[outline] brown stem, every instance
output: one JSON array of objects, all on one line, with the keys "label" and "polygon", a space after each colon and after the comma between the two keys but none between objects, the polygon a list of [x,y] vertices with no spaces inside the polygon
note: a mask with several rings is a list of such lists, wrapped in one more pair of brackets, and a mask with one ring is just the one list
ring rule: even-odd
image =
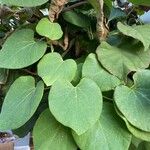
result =
[{"label": "brown stem", "polygon": [[49,9],[49,18],[51,22],[55,22],[53,21],[58,18],[58,16],[64,7],[64,5],[68,3],[68,0],[51,0],[51,3]]},{"label": "brown stem", "polygon": [[99,12],[97,18],[97,27],[98,39],[101,41],[105,40],[107,36],[108,32],[108,30],[105,23],[104,16],[103,8],[104,6],[104,0],[97,0],[97,1],[99,5]]},{"label": "brown stem", "polygon": [[70,11],[71,10],[75,8],[88,3],[86,0],[85,1],[81,1],[77,3],[67,7],[62,10],[62,12]]},{"label": "brown stem", "polygon": [[20,69],[23,71],[33,76],[37,76],[37,73],[32,72],[26,69]]}]

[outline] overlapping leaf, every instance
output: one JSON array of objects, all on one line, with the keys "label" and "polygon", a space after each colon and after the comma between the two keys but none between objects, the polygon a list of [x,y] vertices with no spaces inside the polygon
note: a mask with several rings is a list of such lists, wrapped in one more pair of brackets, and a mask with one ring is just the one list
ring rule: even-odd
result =
[{"label": "overlapping leaf", "polygon": [[76,150],[77,148],[71,135],[71,133],[69,129],[63,126],[55,120],[53,116],[51,114],[49,110],[47,109],[41,114],[34,127],[33,133],[34,139],[34,145],[36,150],[72,150]]},{"label": "overlapping leaf", "polygon": [[43,4],[47,2],[49,0],[32,0],[34,1],[30,0],[0,0],[0,4],[12,5],[16,6],[31,7],[38,6]]},{"label": "overlapping leaf", "polygon": [[129,131],[136,137],[142,140],[146,141],[150,141],[150,132],[146,132],[137,128],[128,122],[127,120],[123,115],[118,109],[117,107],[115,108],[118,115],[124,120]]},{"label": "overlapping leaf", "polygon": [[121,79],[126,79],[127,74],[131,71],[136,71],[140,69],[146,68],[149,66],[150,60],[150,50],[146,50],[148,51],[144,52],[142,46],[138,43],[132,43],[135,42],[130,39],[123,42],[119,47],[115,47],[108,44],[109,43],[103,42],[97,49],[97,51],[98,59],[104,67],[105,68],[111,73],[114,75],[115,75]]},{"label": "overlapping leaf", "polygon": [[104,103],[104,105],[102,113],[100,118],[96,124],[90,129],[85,133],[80,136],[79,136],[74,133],[73,134],[75,140],[79,147],[83,150],[117,150],[115,149],[122,150],[128,150],[131,140],[131,135],[126,129],[124,125],[115,112],[115,111],[112,104],[106,103]]},{"label": "overlapping leaf", "polygon": [[144,49],[145,51],[149,49],[150,45],[150,32],[149,28],[150,30],[150,26],[149,24],[143,25],[133,26],[129,26],[123,25],[123,24],[119,22],[117,26],[118,26],[118,28],[122,33],[126,35],[134,38],[142,42],[144,46]]},{"label": "overlapping leaf", "polygon": [[57,40],[61,38],[63,34],[61,27],[58,23],[54,23],[50,22],[48,18],[44,18],[40,20],[36,27],[36,31],[41,35],[46,37],[52,40]]},{"label": "overlapping leaf", "polygon": [[4,100],[0,116],[0,129],[3,130],[15,129],[18,128],[26,123],[32,116],[36,110],[40,102],[43,95],[44,87],[44,85],[42,81],[38,82],[35,88],[35,82],[33,77],[29,76],[25,76],[23,77],[19,77],[11,86]]},{"label": "overlapping leaf", "polygon": [[69,82],[63,80],[59,80],[55,82],[52,86],[49,96],[49,107],[52,113],[58,121],[64,125],[69,127],[71,128],[79,135],[83,134],[85,132],[94,125],[99,118],[101,113],[102,107],[102,95],[100,90],[96,83],[90,79],[85,78],[84,77],[76,87],[75,87]]},{"label": "overlapping leaf", "polygon": [[4,44],[2,49],[0,52],[0,68],[4,68],[15,69],[23,68],[28,66],[34,63],[40,59],[44,54],[46,50],[47,46],[45,42],[37,41],[39,42],[34,41],[33,35],[34,37],[34,33],[32,30],[28,29],[23,29],[15,32],[9,37],[8,38]]},{"label": "overlapping leaf", "polygon": [[150,79],[149,81],[150,75],[150,71],[148,70],[140,70],[142,71],[138,71],[133,77],[135,82],[133,87],[132,88],[128,88],[128,87],[122,85],[117,87],[114,94],[115,102],[117,107],[123,115],[129,122],[131,124],[137,128],[143,131],[148,132],[150,133],[150,116],[149,118],[150,110]]},{"label": "overlapping leaf", "polygon": [[60,54],[56,53],[48,53],[50,54],[46,54],[39,63],[38,66],[38,74],[44,81],[47,86],[48,86],[52,85],[55,81],[59,79],[59,80],[63,79],[65,80],[72,81],[76,73],[77,67],[76,62],[73,60],[69,59],[65,61],[64,62]]},{"label": "overlapping leaf", "polygon": [[115,87],[121,83],[119,79],[116,77],[112,75],[102,68],[98,61],[97,62],[96,55],[94,54],[89,54],[89,55],[86,59],[83,65],[82,74],[83,78],[84,77],[90,78],[96,82],[102,91],[106,91],[114,89]]}]

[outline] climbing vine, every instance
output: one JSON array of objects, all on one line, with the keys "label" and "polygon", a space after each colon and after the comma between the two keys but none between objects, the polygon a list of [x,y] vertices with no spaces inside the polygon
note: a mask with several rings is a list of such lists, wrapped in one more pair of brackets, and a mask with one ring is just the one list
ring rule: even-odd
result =
[{"label": "climbing vine", "polygon": [[35,1],[27,0],[22,1],[12,0],[0,0],[0,107],[1,111],[0,116],[0,131],[5,132],[11,129],[15,135],[22,137],[31,132],[33,136],[33,141],[35,150],[101,150],[140,150],[141,148],[150,149],[150,121],[149,117],[150,111],[150,72],[149,68],[150,62],[150,25],[145,23],[140,20],[140,16],[150,9],[150,2],[146,0],[140,1],[136,0],[124,1],[118,0],[114,1],[108,0],[33,0]]}]

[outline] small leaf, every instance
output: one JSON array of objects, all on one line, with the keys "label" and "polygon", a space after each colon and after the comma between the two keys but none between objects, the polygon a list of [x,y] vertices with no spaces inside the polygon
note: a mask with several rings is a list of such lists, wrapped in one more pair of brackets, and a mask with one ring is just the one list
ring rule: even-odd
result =
[{"label": "small leaf", "polygon": [[134,38],[142,42],[145,48],[144,49],[146,52],[149,48],[150,44],[150,32],[149,28],[150,30],[150,26],[149,24],[134,26],[130,27],[132,26],[129,26],[123,25],[120,21],[117,26],[118,26],[118,28],[122,33],[126,35]]},{"label": "small leaf", "polygon": [[48,20],[50,19],[44,18],[40,20],[36,27],[36,30],[39,35],[44,36],[52,40],[57,40],[61,38],[63,34],[63,32],[60,25],[57,23],[53,23]]},{"label": "small leaf", "polygon": [[79,147],[83,150],[128,150],[129,146],[131,142],[131,135],[126,129],[120,118],[116,114],[112,104],[106,103],[104,103],[104,105],[102,113],[99,120],[98,121],[93,127],[86,132],[80,136],[79,136],[73,132],[73,135],[75,140]]},{"label": "small leaf", "polygon": [[119,110],[123,115],[129,122],[131,124],[137,128],[146,132],[150,132],[150,121],[149,117],[150,111],[150,79],[149,81],[150,75],[150,70],[140,70],[142,71],[138,71],[133,77],[134,81],[134,86],[131,88],[129,88],[125,86],[118,86],[115,91],[114,96],[115,101],[116,105]]},{"label": "small leaf", "polygon": [[17,69],[26,67],[38,61],[44,54],[46,50],[47,46],[45,42],[39,42],[41,41],[35,42],[33,36],[34,36],[34,32],[32,30],[28,29],[23,29],[15,32],[9,37],[8,38],[4,44],[2,49],[0,52],[0,68]]},{"label": "small leaf", "polygon": [[63,16],[66,21],[70,23],[79,27],[86,28],[90,27],[91,25],[88,17],[87,16],[80,13],[76,13],[75,11],[68,11],[64,13]]},{"label": "small leaf", "polygon": [[146,68],[149,66],[150,60],[150,50],[144,52],[143,49],[139,43],[134,44],[132,40],[130,38],[130,42],[129,40],[127,40],[117,47],[112,46],[105,42],[102,43],[97,49],[98,60],[99,60],[104,67],[105,68],[111,73],[116,76],[120,79],[126,79],[127,74],[131,71],[136,71],[140,69]]},{"label": "small leaf", "polygon": [[53,83],[59,79],[64,79],[70,81],[72,81],[76,73],[77,67],[77,66],[74,60],[70,59],[63,61],[63,60],[60,54],[56,53],[48,53],[50,54],[46,54],[39,63],[38,66],[38,74],[44,81],[47,86],[51,86]]},{"label": "small leaf", "polygon": [[25,77],[20,77],[17,79],[15,81],[11,86],[4,100],[0,116],[0,129],[3,130],[16,129],[20,127],[26,123],[32,116],[36,110],[40,102],[43,95],[44,87],[44,85],[42,81],[38,82],[36,88],[35,86],[35,82],[33,77],[29,76],[23,76]]},{"label": "small leaf", "polygon": [[102,91],[108,91],[113,89],[122,82],[116,77],[112,75],[102,68],[98,61],[97,62],[96,55],[94,54],[89,54],[89,55],[86,59],[83,65],[82,74],[83,77],[86,77],[91,79],[95,81]]},{"label": "small leaf", "polygon": [[33,0],[35,1],[27,0],[1,0],[0,3],[1,4],[12,5],[17,6],[28,7],[32,7],[41,5],[47,2],[49,0]]},{"label": "small leaf", "polygon": [[48,109],[46,109],[40,116],[36,123],[34,127],[33,133],[34,139],[34,145],[36,150],[72,150],[76,150],[77,148],[72,137],[69,129],[65,127],[64,128],[61,124],[56,121],[54,117],[53,117]]},{"label": "small leaf", "polygon": [[49,107],[52,113],[58,121],[64,125],[69,127],[71,128],[79,135],[83,134],[85,132],[94,125],[99,118],[101,113],[102,107],[102,96],[101,92],[99,88],[95,82],[89,79],[85,78],[81,80],[79,84],[75,87],[69,82],[63,80],[59,80],[55,82],[52,86],[49,96]]},{"label": "small leaf", "polygon": [[119,8],[116,8],[112,7],[110,15],[108,19],[108,21],[112,21],[111,20],[120,18],[125,17],[127,16],[125,12]]}]

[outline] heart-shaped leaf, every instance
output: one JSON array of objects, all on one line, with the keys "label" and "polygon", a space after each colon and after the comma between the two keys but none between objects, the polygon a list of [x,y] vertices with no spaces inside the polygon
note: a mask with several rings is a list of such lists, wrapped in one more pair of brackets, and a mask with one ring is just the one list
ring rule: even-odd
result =
[{"label": "heart-shaped leaf", "polygon": [[31,7],[38,6],[43,4],[47,2],[49,0],[32,0],[34,1],[30,0],[0,0],[0,4],[12,5],[16,6]]},{"label": "heart-shaped leaf", "polygon": [[3,130],[15,129],[18,128],[26,123],[32,116],[36,110],[42,98],[44,89],[44,85],[42,81],[38,82],[36,88],[35,86],[35,82],[33,77],[29,76],[23,76],[25,77],[20,77],[17,79],[15,81],[11,86],[4,100],[0,116],[0,129]]},{"label": "heart-shaped leaf", "polygon": [[115,102],[117,107],[126,119],[134,126],[144,131],[150,132],[150,116],[149,118],[150,110],[150,71],[148,70],[140,70],[142,71],[138,71],[133,77],[134,81],[134,86],[131,88],[129,88],[123,85],[117,87],[114,94]]},{"label": "heart-shaped leaf", "polygon": [[34,139],[34,145],[36,150],[72,150],[76,150],[77,148],[77,146],[75,144],[70,131],[69,129],[63,126],[55,120],[55,119],[51,114],[49,110],[50,109],[47,109],[41,114],[36,123],[34,127],[33,133]]},{"label": "heart-shaped leaf", "polygon": [[57,23],[52,23],[51,20],[50,22],[48,18],[44,18],[40,20],[36,27],[36,30],[39,35],[44,36],[52,40],[57,40],[61,38],[63,34],[63,32],[60,25]]},{"label": "heart-shaped leaf", "polygon": [[4,68],[15,69],[23,68],[28,66],[34,63],[40,59],[44,54],[46,50],[47,46],[45,42],[39,42],[41,41],[35,42],[33,36],[34,36],[34,32],[32,30],[28,29],[23,29],[15,32],[9,37],[8,38],[4,44],[2,49],[0,52],[0,68]]},{"label": "heart-shaped leaf", "polygon": [[123,24],[119,22],[117,26],[118,26],[118,28],[122,33],[126,35],[134,38],[142,42],[145,48],[144,49],[145,51],[149,49],[150,43],[150,32],[149,28],[150,30],[150,26],[149,24],[134,26],[134,27],[123,25]]},{"label": "heart-shaped leaf", "polygon": [[140,69],[146,68],[149,66],[150,60],[150,50],[149,50],[145,52],[143,50],[141,47],[141,45],[137,44],[134,45],[132,40],[130,38],[130,41],[126,39],[127,40],[118,47],[119,48],[109,45],[108,43],[104,42],[97,48],[97,51],[98,59],[101,63],[108,71],[114,75],[115,75],[121,79],[126,79],[126,75],[131,71],[136,71]]},{"label": "heart-shaped leaf", "polygon": [[117,113],[124,121],[125,122],[128,129],[134,136],[142,140],[146,141],[150,141],[150,132],[146,132],[137,128],[130,124],[120,111],[119,111],[117,107],[115,107]]},{"label": "heart-shaped leaf", "polygon": [[112,75],[102,68],[98,61],[97,60],[95,54],[89,54],[89,55],[86,59],[83,65],[82,74],[83,77],[86,77],[91,79],[95,81],[102,91],[108,91],[113,89],[118,85],[121,83],[119,79],[116,77]]},{"label": "heart-shaped leaf", "polygon": [[79,147],[83,150],[128,150],[129,146],[131,142],[131,134],[126,130],[125,126],[121,120],[116,114],[112,104],[106,103],[104,103],[103,110],[99,120],[98,121],[93,127],[86,132],[80,136],[79,136],[73,132],[73,135],[75,140]]},{"label": "heart-shaped leaf", "polygon": [[79,135],[83,134],[85,132],[94,125],[99,118],[101,113],[102,107],[102,95],[100,90],[96,83],[90,79],[85,78],[84,77],[76,87],[74,87],[70,82],[63,80],[59,80],[55,82],[52,86],[49,96],[49,107],[52,113],[58,121],[64,125],[69,127],[71,128]]},{"label": "heart-shaped leaf", "polygon": [[44,81],[47,86],[51,86],[56,80],[61,79],[59,80],[64,79],[70,81],[72,81],[76,73],[77,67],[77,65],[75,61],[71,59],[70,59],[63,61],[63,60],[60,54],[56,53],[48,53],[50,54],[46,54],[39,63],[38,66],[38,74]]}]

